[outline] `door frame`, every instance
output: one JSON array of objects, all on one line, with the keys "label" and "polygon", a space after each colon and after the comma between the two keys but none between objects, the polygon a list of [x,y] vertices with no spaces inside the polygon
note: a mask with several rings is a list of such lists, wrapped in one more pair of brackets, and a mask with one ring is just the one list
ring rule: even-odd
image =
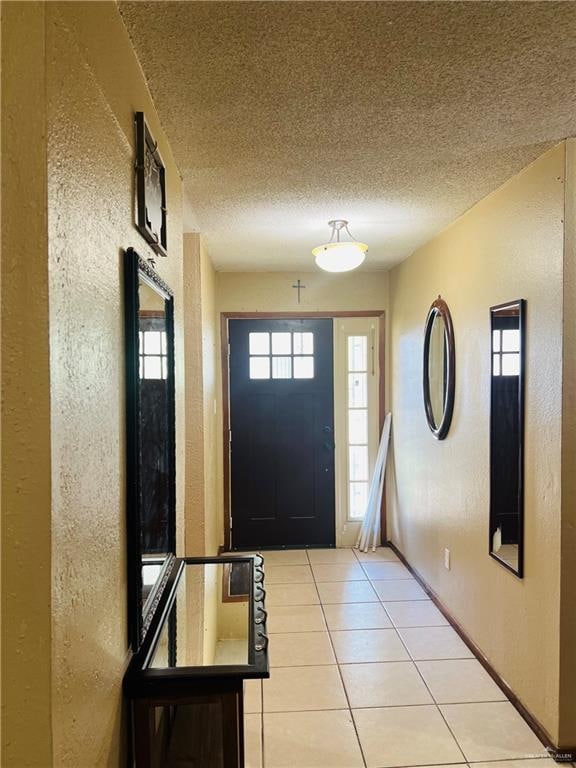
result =
[{"label": "door frame", "polygon": [[[386,337],[385,310],[299,312],[220,312],[222,399],[222,437],[223,459],[223,516],[224,543],[221,552],[231,551],[231,520],[230,455],[230,383],[229,352],[229,330],[228,321],[236,319],[300,319],[321,318],[332,319],[346,317],[375,317],[379,319],[381,331],[379,334],[378,349],[380,368],[378,407],[379,415],[379,432],[381,433],[385,417],[385,365]],[[386,543],[386,495],[384,492],[381,507],[381,543]]]}]

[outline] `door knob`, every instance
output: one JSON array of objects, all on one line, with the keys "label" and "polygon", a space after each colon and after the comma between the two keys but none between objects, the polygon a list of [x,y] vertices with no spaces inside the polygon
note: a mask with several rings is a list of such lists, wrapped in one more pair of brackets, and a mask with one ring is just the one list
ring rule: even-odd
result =
[{"label": "door knob", "polygon": [[332,432],[332,428],[329,426],[327,425],[323,427],[323,432],[327,434],[329,434]]}]

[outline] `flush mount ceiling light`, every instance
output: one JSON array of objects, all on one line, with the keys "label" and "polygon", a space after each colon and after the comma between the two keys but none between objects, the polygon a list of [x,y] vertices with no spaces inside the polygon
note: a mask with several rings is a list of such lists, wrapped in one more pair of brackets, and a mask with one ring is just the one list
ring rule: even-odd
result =
[{"label": "flush mount ceiling light", "polygon": [[[355,241],[348,228],[348,222],[344,220],[332,220],[327,223],[332,229],[331,236],[329,242],[318,246],[312,250],[316,263],[321,269],[331,272],[343,272],[352,270],[361,265],[365,258],[368,248],[366,244]],[[351,240],[340,241],[341,233],[344,229]]]}]

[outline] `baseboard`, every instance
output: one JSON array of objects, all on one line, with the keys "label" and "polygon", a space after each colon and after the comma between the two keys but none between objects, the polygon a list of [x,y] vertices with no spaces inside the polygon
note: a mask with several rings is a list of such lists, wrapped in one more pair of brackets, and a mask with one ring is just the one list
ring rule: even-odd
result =
[{"label": "baseboard", "polygon": [[421,576],[410,564],[404,556],[392,542],[388,541],[385,545],[391,548],[414,577],[480,663],[541,741],[552,758],[558,762],[571,762],[576,760],[576,747],[560,748],[554,744],[547,731],[522,703],[514,692],[495,670],[479,648],[468,636],[464,630],[443,604],[436,594]]}]

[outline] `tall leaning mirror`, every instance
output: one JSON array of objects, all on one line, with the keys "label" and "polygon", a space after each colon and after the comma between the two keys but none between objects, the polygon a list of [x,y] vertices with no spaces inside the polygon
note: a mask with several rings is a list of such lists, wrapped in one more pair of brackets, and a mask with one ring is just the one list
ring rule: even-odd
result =
[{"label": "tall leaning mirror", "polygon": [[129,248],[125,254],[125,339],[126,361],[127,540],[129,636],[133,648],[138,649],[151,616],[155,599],[166,576],[175,551],[175,467],[173,294],[153,268]]},{"label": "tall leaning mirror", "polygon": [[523,577],[524,477],[524,405],[525,367],[525,300],[517,300],[490,308],[491,332],[491,406],[490,429],[490,555],[518,576]]}]

